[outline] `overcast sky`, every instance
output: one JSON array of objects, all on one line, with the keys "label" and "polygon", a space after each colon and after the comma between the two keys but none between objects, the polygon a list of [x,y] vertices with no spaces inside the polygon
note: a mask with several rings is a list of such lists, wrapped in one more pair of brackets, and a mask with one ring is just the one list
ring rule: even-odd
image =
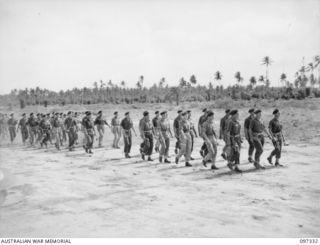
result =
[{"label": "overcast sky", "polygon": [[170,85],[177,84],[181,76],[188,80],[193,73],[201,85],[213,81],[215,71],[220,70],[223,76],[222,83],[227,85],[235,82],[234,75],[236,71],[240,71],[246,84],[250,77],[265,74],[265,67],[260,64],[263,56],[269,56],[274,62],[270,68],[270,77],[274,86],[278,85],[280,74],[284,71],[291,80],[295,72],[302,64],[302,56],[307,64],[314,55],[320,55],[320,0],[273,0],[269,1],[251,0],[161,0],[138,0],[134,1],[116,0],[105,1],[99,0],[0,0],[0,93],[6,93],[15,88],[35,87],[48,88],[56,91],[86,86],[91,88],[94,81],[111,79],[115,84],[124,80],[128,86],[134,86],[140,75],[145,75],[145,86],[150,86],[165,77]]}]

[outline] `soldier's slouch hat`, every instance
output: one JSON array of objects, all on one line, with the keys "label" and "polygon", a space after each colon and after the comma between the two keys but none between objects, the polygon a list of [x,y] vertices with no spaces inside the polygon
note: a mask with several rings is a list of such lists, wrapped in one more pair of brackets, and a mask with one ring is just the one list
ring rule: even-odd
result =
[{"label": "soldier's slouch hat", "polygon": [[179,113],[180,113],[184,112],[181,110],[176,111]]},{"label": "soldier's slouch hat", "polygon": [[214,114],[214,112],[213,111],[209,111],[208,113],[208,117],[215,115]]},{"label": "soldier's slouch hat", "polygon": [[225,112],[226,113],[230,113],[230,109],[226,109]]},{"label": "soldier's slouch hat", "polygon": [[231,114],[232,116],[238,113],[238,110],[233,110],[230,112],[230,116]]},{"label": "soldier's slouch hat", "polygon": [[250,110],[247,112],[252,113],[256,110],[254,108],[250,108],[252,109],[248,109]]},{"label": "soldier's slouch hat", "polygon": [[155,111],[155,114],[158,115],[159,113],[159,111]]},{"label": "soldier's slouch hat", "polygon": [[167,113],[167,111],[163,111],[159,114],[163,115]]},{"label": "soldier's slouch hat", "polygon": [[102,114],[102,113],[101,109],[97,114]]},{"label": "soldier's slouch hat", "polygon": [[116,110],[113,114],[115,115],[119,113],[117,112]]},{"label": "soldier's slouch hat", "polygon": [[259,109],[254,112],[256,114],[261,113],[261,110]]},{"label": "soldier's slouch hat", "polygon": [[202,111],[203,113],[207,111],[207,108],[204,108]]},{"label": "soldier's slouch hat", "polygon": [[125,116],[129,115],[129,112],[127,112],[126,111]]},{"label": "soldier's slouch hat", "polygon": [[149,115],[149,112],[148,111],[144,111],[143,114],[143,116],[145,116]]}]

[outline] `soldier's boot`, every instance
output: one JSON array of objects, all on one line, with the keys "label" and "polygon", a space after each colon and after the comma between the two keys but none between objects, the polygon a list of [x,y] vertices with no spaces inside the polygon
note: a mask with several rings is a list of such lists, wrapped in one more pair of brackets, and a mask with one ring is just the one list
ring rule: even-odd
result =
[{"label": "soldier's boot", "polygon": [[176,155],[177,153],[178,155],[178,149],[176,147],[174,151]]},{"label": "soldier's boot", "polygon": [[233,164],[229,161],[227,165],[227,167],[231,170],[233,170]]},{"label": "soldier's boot", "polygon": [[93,152],[90,148],[88,151],[89,154],[93,154]]},{"label": "soldier's boot", "polygon": [[256,169],[265,169],[265,167],[264,167],[257,162],[254,162],[254,165]]},{"label": "soldier's boot", "polygon": [[269,164],[273,165],[272,160],[272,156],[270,155],[267,159]]},{"label": "soldier's boot", "polygon": [[192,167],[192,165],[188,162],[186,162],[185,165],[187,167]]},{"label": "soldier's boot", "polygon": [[200,154],[204,159],[204,154],[203,150],[200,150]]},{"label": "soldier's boot", "polygon": [[254,161],[250,155],[248,159],[249,163],[253,163]]},{"label": "soldier's boot", "polygon": [[276,167],[283,167],[283,165],[279,163],[279,160],[277,160],[275,164]]},{"label": "soldier's boot", "polygon": [[171,161],[169,161],[169,160],[165,158],[164,162],[167,163],[171,163]]},{"label": "soldier's boot", "polygon": [[153,160],[150,155],[148,158],[148,161],[153,161]]},{"label": "soldier's boot", "polygon": [[191,161],[196,160],[192,157],[190,157],[190,159]]},{"label": "soldier's boot", "polygon": [[156,146],[155,149],[155,150],[158,154],[159,150],[159,146]]},{"label": "soldier's boot", "polygon": [[216,170],[220,169],[214,165],[216,164],[212,164],[211,167],[211,169]]},{"label": "soldier's boot", "polygon": [[207,167],[207,162],[204,160],[202,160],[202,163],[204,167]]},{"label": "soldier's boot", "polygon": [[234,169],[235,172],[242,173],[242,169],[241,171],[238,166],[237,164]]},{"label": "soldier's boot", "polygon": [[179,158],[177,157],[175,157],[175,163],[178,164],[179,162]]},{"label": "soldier's boot", "polygon": [[159,163],[162,163],[163,161],[163,159],[161,155],[159,158]]}]

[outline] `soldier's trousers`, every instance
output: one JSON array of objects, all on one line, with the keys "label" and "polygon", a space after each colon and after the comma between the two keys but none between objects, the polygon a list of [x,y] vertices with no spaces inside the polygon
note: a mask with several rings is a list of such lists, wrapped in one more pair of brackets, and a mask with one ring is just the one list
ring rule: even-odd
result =
[{"label": "soldier's trousers", "polygon": [[254,150],[255,147],[253,142],[249,140],[247,140],[249,145],[248,154],[249,157],[252,157]]},{"label": "soldier's trousers", "polygon": [[194,144],[194,136],[195,135],[191,134],[191,154],[193,152]]},{"label": "soldier's trousers", "polygon": [[180,150],[178,154],[177,158],[180,159],[180,157],[184,155],[185,159],[185,162],[189,162],[191,157],[191,146],[192,142],[191,141],[191,137],[190,133],[185,133],[186,137],[181,137],[180,142]]},{"label": "soldier's trousers", "polygon": [[121,135],[121,130],[120,126],[113,126],[112,131],[112,132],[114,135],[113,146],[115,147],[119,147],[119,143]]},{"label": "soldier's trousers", "polygon": [[230,155],[232,150],[231,148],[230,141],[226,135],[223,136],[223,142],[224,140],[225,144],[223,148],[223,152],[228,158],[229,153]]},{"label": "soldier's trousers", "polygon": [[102,144],[104,133],[104,126],[100,125],[97,125],[97,130],[99,134],[99,139],[98,137],[99,142],[99,146],[103,145]]},{"label": "soldier's trousers", "polygon": [[256,163],[260,163],[260,158],[263,152],[264,140],[264,136],[262,135],[257,135],[259,136],[254,136],[253,139],[254,146],[256,151],[255,154],[255,161]]},{"label": "soldier's trousers", "polygon": [[213,137],[214,136],[210,136],[209,138],[209,142],[206,142],[207,150],[208,148],[208,153],[205,157],[204,159],[207,163],[208,160],[211,160],[213,165],[214,165],[216,161],[217,151],[217,146],[215,141]]},{"label": "soldier's trousers", "polygon": [[233,161],[236,165],[240,164],[240,159],[241,143],[239,141],[235,141],[234,143],[230,145],[230,155],[228,157],[228,161],[232,163]]},{"label": "soldier's trousers", "polygon": [[47,143],[50,139],[50,130],[44,130],[42,133],[42,137],[40,141],[41,145],[44,144],[47,146]]},{"label": "soldier's trousers", "polygon": [[15,127],[9,127],[9,131],[10,137],[11,142],[13,142],[16,136],[16,131]]},{"label": "soldier's trousers", "polygon": [[32,129],[31,127],[29,131],[30,135],[29,140],[30,140],[30,144],[33,145],[35,142],[37,135],[37,130],[34,126]]},{"label": "soldier's trousers", "polygon": [[132,141],[132,136],[131,131],[125,131],[123,137],[124,135],[124,153],[126,154],[130,153],[131,149]]},{"label": "soldier's trousers", "polygon": [[154,141],[153,143],[153,135],[150,133],[145,133],[145,139],[143,143],[141,145],[142,151],[144,155],[148,155],[148,156],[152,155]]},{"label": "soldier's trousers", "polygon": [[25,143],[25,142],[28,138],[28,132],[27,128],[23,128],[25,129],[21,129],[22,142]]},{"label": "soldier's trousers", "polygon": [[276,159],[280,159],[281,158],[282,146],[282,139],[279,137],[275,139],[277,140],[273,142],[274,147],[275,147],[273,151],[271,153],[271,157],[276,156]]},{"label": "soldier's trousers", "polygon": [[72,149],[70,148],[74,147],[75,142],[76,138],[76,133],[75,129],[71,128],[70,128],[68,132],[69,145],[69,149]]},{"label": "soldier's trousers", "polygon": [[159,139],[160,145],[160,156],[162,156],[166,158],[170,157],[169,156],[169,153],[170,141],[169,137],[160,137],[160,141]]},{"label": "soldier's trousers", "polygon": [[52,135],[55,141],[55,145],[57,149],[60,149],[61,141],[61,128],[59,127],[54,127],[52,130]]},{"label": "soldier's trousers", "polygon": [[93,147],[94,139],[94,135],[93,131],[89,130],[88,131],[86,135],[85,133],[86,139],[86,149],[91,150]]},{"label": "soldier's trousers", "polygon": [[178,137],[175,145],[175,148],[176,150],[180,149],[181,145],[180,147],[180,140]]}]

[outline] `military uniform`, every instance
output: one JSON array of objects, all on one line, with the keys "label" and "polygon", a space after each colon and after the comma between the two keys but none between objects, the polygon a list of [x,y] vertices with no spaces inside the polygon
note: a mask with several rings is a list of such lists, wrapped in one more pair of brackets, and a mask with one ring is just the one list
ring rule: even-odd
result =
[{"label": "military uniform", "polygon": [[[247,139],[249,146],[248,152],[249,160],[253,159],[252,158],[252,157],[254,150],[254,144],[252,140],[251,141],[248,135]],[[244,123],[244,127],[247,131],[248,132],[249,132],[249,128],[250,124],[253,119],[251,115],[245,119]]]},{"label": "military uniform", "polygon": [[212,162],[212,167],[210,168],[216,168],[215,165],[217,153],[217,148],[216,135],[213,124],[208,120],[203,124],[202,129],[202,133],[205,137],[206,135],[205,142],[208,150],[208,154],[204,157],[204,164],[205,166],[207,162],[210,161]]},{"label": "military uniform", "polygon": [[186,164],[188,164],[191,159],[191,147],[192,143],[191,134],[191,127],[190,122],[186,119],[187,120],[182,120],[180,121],[179,130],[179,134],[180,150],[177,156],[177,160],[179,160],[181,156],[183,156],[184,154]]},{"label": "military uniform", "polygon": [[47,143],[50,139],[51,124],[50,123],[49,119],[45,118],[44,118],[40,121],[39,126],[40,130],[41,128],[42,135],[40,141],[41,146],[45,145],[47,148]]},{"label": "military uniform", "polygon": [[124,118],[121,122],[120,124],[123,129],[124,145],[124,152],[127,158],[128,156],[129,158],[129,154],[131,150],[132,142],[132,135],[131,130],[133,126],[132,120],[127,118]]},{"label": "military uniform", "polygon": [[190,129],[191,141],[191,153],[193,152],[194,146],[195,137],[197,137],[197,135],[196,130],[192,121],[191,122],[191,118],[190,118],[188,119],[187,119],[190,125]]},{"label": "military uniform", "polygon": [[23,144],[25,144],[25,142],[28,138],[28,132],[27,123],[27,119],[24,117],[20,119],[19,124],[20,129],[21,133],[22,139]]},{"label": "military uniform", "polygon": [[144,141],[140,146],[141,150],[141,154],[144,155],[150,156],[152,155],[153,147],[153,126],[150,120],[146,120],[146,118],[142,118],[140,121],[139,126],[140,132],[144,139]]},{"label": "military uniform", "polygon": [[13,142],[16,136],[16,130],[17,120],[13,118],[10,118],[7,122],[9,130],[10,138],[11,142]]},{"label": "military uniform", "polygon": [[55,147],[59,150],[60,150],[61,140],[61,123],[59,118],[58,116],[52,119],[52,134],[55,141]]},{"label": "military uniform", "polygon": [[121,132],[120,121],[117,117],[113,117],[111,121],[112,133],[114,134],[113,147],[115,148],[119,148],[119,143],[121,135]]},{"label": "military uniform", "polygon": [[239,165],[240,163],[240,155],[241,145],[242,141],[240,133],[241,129],[241,126],[239,122],[235,120],[231,120],[228,126],[229,137],[230,147],[230,155],[228,156],[228,160],[230,163],[234,163],[235,165]]},{"label": "military uniform", "polygon": [[98,133],[99,133],[99,147],[103,146],[102,145],[103,138],[104,134],[104,125],[108,123],[103,119],[101,114],[97,116],[94,122],[94,125],[96,125]]},{"label": "military uniform", "polygon": [[[199,136],[203,138],[204,140],[202,133],[202,128],[204,123],[207,119],[207,115],[204,115],[200,116],[198,123],[198,130]],[[200,155],[204,158],[208,153],[208,151],[205,141],[204,141],[202,146],[200,150]]]},{"label": "military uniform", "polygon": [[94,125],[90,118],[87,116],[85,116],[82,121],[82,123],[85,135],[86,141],[85,149],[87,153],[92,153],[93,144],[94,140],[94,133],[95,135],[94,129]]},{"label": "military uniform", "polygon": [[271,153],[270,158],[272,159],[273,156],[276,156],[276,164],[279,164],[279,159],[281,158],[281,154],[283,142],[282,133],[282,126],[279,120],[275,118],[273,118],[269,123],[269,130],[271,133],[274,139],[273,141],[274,149]]},{"label": "military uniform", "polygon": [[74,146],[76,138],[77,123],[75,119],[71,117],[67,117],[64,122],[64,128],[65,128],[68,135],[69,143],[69,147],[68,145],[70,152],[74,147]]},{"label": "military uniform", "polygon": [[27,124],[29,128],[29,132],[30,136],[29,140],[31,145],[33,145],[35,142],[37,135],[37,134],[39,123],[33,116],[30,116],[27,121]]},{"label": "military uniform", "polygon": [[170,140],[169,135],[170,127],[169,120],[167,119],[162,118],[159,123],[160,131],[159,140],[160,138],[160,159],[164,158],[168,163],[169,154]]},{"label": "military uniform", "polygon": [[155,151],[158,152],[159,152],[160,140],[160,118],[157,116],[152,119],[152,123],[154,130],[156,140],[155,145]]},{"label": "military uniform", "polygon": [[253,143],[256,151],[255,154],[255,160],[254,158],[255,164],[259,164],[260,162],[260,158],[263,152],[264,140],[265,142],[263,132],[265,128],[262,122],[256,118],[250,122],[249,131],[251,132],[252,138]]},{"label": "military uniform", "polygon": [[181,116],[180,115],[178,116],[174,119],[173,126],[174,133],[177,140],[175,147],[175,153],[177,154],[180,148],[180,138],[179,134],[180,130],[179,128],[181,120]]}]

